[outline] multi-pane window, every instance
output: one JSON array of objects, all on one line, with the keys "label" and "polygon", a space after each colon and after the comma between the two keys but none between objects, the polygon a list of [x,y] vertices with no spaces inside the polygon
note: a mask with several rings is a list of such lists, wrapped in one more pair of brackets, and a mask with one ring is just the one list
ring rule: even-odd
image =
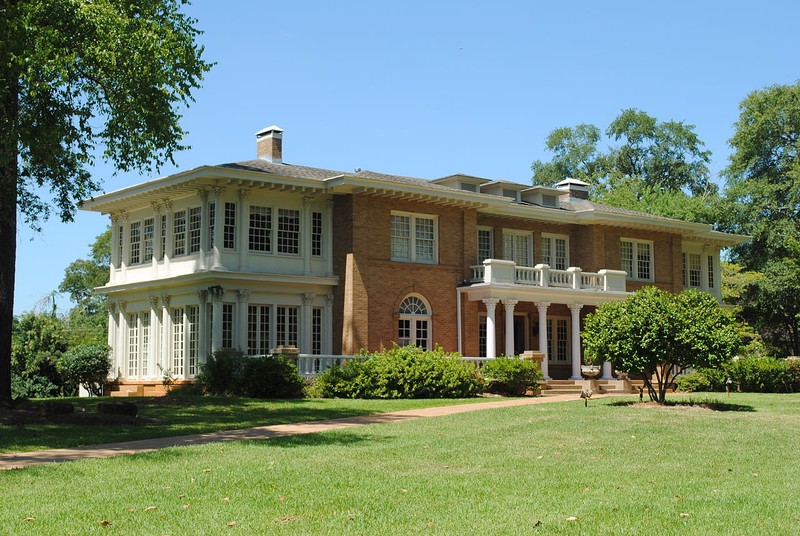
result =
[{"label": "multi-pane window", "polygon": [[128,378],[135,378],[138,376],[139,356],[139,317],[138,313],[130,313],[128,316]]},{"label": "multi-pane window", "polygon": [[715,286],[714,271],[714,257],[708,254],[707,259],[708,281],[708,288],[712,290]]},{"label": "multi-pane window", "polygon": [[532,237],[530,233],[517,231],[503,230],[503,259],[513,261],[518,266],[532,266]]},{"label": "multi-pane window", "polygon": [[141,314],[140,332],[141,352],[141,370],[143,375],[147,373],[149,365],[149,355],[150,333],[150,312],[146,311]]},{"label": "multi-pane window", "polygon": [[123,255],[124,233],[124,226],[119,226],[118,229],[117,257],[120,263],[124,262]]},{"label": "multi-pane window", "polygon": [[322,255],[323,241],[323,214],[320,212],[312,212],[312,225],[311,248],[311,252],[312,256],[321,257]]},{"label": "multi-pane window", "polygon": [[143,229],[143,248],[144,256],[143,258],[144,262],[150,262],[154,256],[155,221],[155,218],[149,218],[144,220]]},{"label": "multi-pane window", "polygon": [[189,253],[196,253],[200,251],[201,219],[201,207],[194,207],[189,209]]},{"label": "multi-pane window", "polygon": [[629,279],[648,281],[653,281],[653,254],[652,250],[653,246],[652,242],[627,239],[622,239],[620,253],[621,261],[621,269],[627,272]]},{"label": "multi-pane window", "polygon": [[271,245],[272,213],[270,207],[256,206],[250,206],[249,225],[249,250],[259,252],[271,252]]},{"label": "multi-pane window", "polygon": [[315,355],[320,355],[322,352],[322,309],[318,307],[314,307],[312,310],[312,335],[311,340],[312,344],[311,353]]},{"label": "multi-pane window", "polygon": [[479,317],[478,336],[478,356],[485,357],[487,353],[487,317],[482,315]]},{"label": "multi-pane window", "polygon": [[176,377],[182,377],[184,373],[185,353],[185,336],[184,313],[184,309],[181,307],[172,309],[172,368],[170,372]]},{"label": "multi-pane window", "polygon": [[700,288],[702,284],[702,274],[701,255],[697,253],[685,253],[684,256],[686,264],[685,273],[685,283],[687,287],[694,288]]},{"label": "multi-pane window", "polygon": [[186,254],[186,228],[187,224],[186,219],[186,210],[182,210],[174,213],[173,220],[173,256],[180,256]]},{"label": "multi-pane window", "polygon": [[270,313],[270,305],[248,305],[248,346],[247,351],[249,355],[265,355],[269,353],[270,346],[269,339]]},{"label": "multi-pane window", "polygon": [[299,254],[300,242],[300,210],[278,208],[278,215],[277,240],[277,253],[295,255]]},{"label": "multi-pane window", "polygon": [[426,350],[431,347],[430,340],[430,325],[431,315],[428,306],[420,297],[411,295],[405,298],[401,303],[399,309],[398,332],[398,344],[401,346],[411,345],[420,347]]},{"label": "multi-pane window", "polygon": [[141,222],[134,222],[130,224],[130,239],[129,262],[130,265],[141,263]]},{"label": "multi-pane window", "polygon": [[163,260],[164,256],[166,253],[166,247],[167,225],[167,216],[162,214],[161,219],[161,234],[160,239],[161,241],[160,256],[158,260]]},{"label": "multi-pane window", "polygon": [[234,303],[222,303],[222,348],[228,349],[233,348],[233,327]]},{"label": "multi-pane window", "polygon": [[493,230],[490,228],[478,228],[477,233],[477,261],[480,265],[484,260],[493,258],[494,253],[493,250]]},{"label": "multi-pane window", "polygon": [[400,213],[391,215],[391,256],[392,260],[408,261],[424,263],[437,263],[437,220],[433,217]]},{"label": "multi-pane window", "polygon": [[548,360],[550,363],[563,364],[570,362],[569,331],[569,323],[568,319],[562,318],[547,318]]},{"label": "multi-pane window", "polygon": [[209,218],[208,225],[208,249],[212,251],[214,244],[214,237],[215,215],[215,208],[216,206],[214,202],[210,202],[208,205]]},{"label": "multi-pane window", "polygon": [[187,346],[187,354],[188,368],[187,373],[188,377],[193,377],[197,374],[197,370],[199,349],[199,343],[198,339],[199,335],[199,306],[186,306],[186,312]]},{"label": "multi-pane window", "polygon": [[552,268],[559,270],[564,270],[569,266],[568,249],[568,237],[542,235],[542,263],[547,264]]},{"label": "multi-pane window", "polygon": [[224,207],[223,243],[223,247],[227,249],[235,249],[236,225],[236,204],[231,202],[225,202]]},{"label": "multi-pane window", "polygon": [[290,345],[297,346],[298,340],[298,307],[284,306],[278,306],[276,309],[276,341],[277,345]]}]

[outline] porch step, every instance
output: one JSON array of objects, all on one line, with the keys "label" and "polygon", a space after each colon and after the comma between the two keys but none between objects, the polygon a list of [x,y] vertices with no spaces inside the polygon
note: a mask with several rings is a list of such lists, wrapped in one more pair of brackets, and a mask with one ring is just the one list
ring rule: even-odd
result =
[{"label": "porch step", "polygon": [[161,381],[144,381],[135,383],[121,383],[115,385],[106,393],[112,397],[132,397],[155,396],[162,396],[166,394],[166,389]]}]

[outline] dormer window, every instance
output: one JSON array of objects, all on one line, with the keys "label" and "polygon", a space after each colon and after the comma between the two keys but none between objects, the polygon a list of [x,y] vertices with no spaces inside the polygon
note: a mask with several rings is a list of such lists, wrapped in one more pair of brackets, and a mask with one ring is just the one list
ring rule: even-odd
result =
[{"label": "dormer window", "polygon": [[463,183],[463,181],[460,185],[460,189],[464,191],[475,192],[477,192],[477,185],[469,183]]},{"label": "dormer window", "polygon": [[552,195],[542,195],[542,206],[556,208],[558,207],[558,200],[556,196]]},{"label": "dormer window", "polygon": [[502,191],[502,195],[503,197],[507,197],[512,199],[517,200],[517,193],[515,190],[507,189],[503,189]]}]

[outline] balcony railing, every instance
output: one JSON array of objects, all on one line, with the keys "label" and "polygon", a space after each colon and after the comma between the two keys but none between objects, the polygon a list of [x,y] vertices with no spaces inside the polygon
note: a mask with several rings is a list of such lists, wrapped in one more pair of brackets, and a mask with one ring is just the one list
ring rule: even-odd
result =
[{"label": "balcony railing", "polygon": [[542,287],[613,292],[626,292],[626,271],[603,269],[597,272],[584,272],[578,267],[571,267],[565,270],[552,269],[548,264],[540,264],[533,267],[518,266],[512,261],[493,259],[487,259],[480,265],[472,266],[472,283],[507,284],[513,284]]}]

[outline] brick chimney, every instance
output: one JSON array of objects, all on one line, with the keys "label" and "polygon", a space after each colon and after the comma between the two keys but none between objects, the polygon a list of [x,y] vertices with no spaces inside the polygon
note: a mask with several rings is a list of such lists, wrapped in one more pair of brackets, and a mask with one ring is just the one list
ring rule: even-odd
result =
[{"label": "brick chimney", "polygon": [[[568,194],[569,198],[588,200],[589,196],[589,184],[574,178],[568,178],[555,185],[556,188],[563,191]],[[560,197],[564,197],[563,193]]]},{"label": "brick chimney", "polygon": [[283,129],[273,125],[263,129],[256,133],[257,147],[257,158],[265,160],[272,163],[282,163],[282,137]]}]

